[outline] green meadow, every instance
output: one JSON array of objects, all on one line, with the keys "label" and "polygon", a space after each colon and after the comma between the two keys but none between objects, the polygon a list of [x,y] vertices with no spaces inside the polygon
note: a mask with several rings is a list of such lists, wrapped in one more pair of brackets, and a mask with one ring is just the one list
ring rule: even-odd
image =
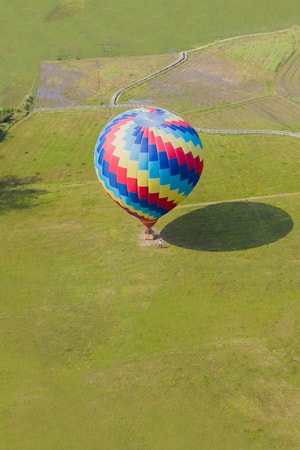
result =
[{"label": "green meadow", "polygon": [[194,0],[158,1],[130,0],[130,2],[89,0],[32,0],[28,1],[18,0],[11,2],[2,0],[0,20],[0,106],[18,106],[32,87],[38,75],[40,62],[46,60],[108,56],[146,55],[185,50],[209,43],[217,39],[243,34],[278,30],[299,24],[299,3],[294,0],[279,1],[274,0],[271,6],[269,0],[227,0],[225,4],[219,0],[204,1]]},{"label": "green meadow", "polygon": [[[262,450],[288,450],[300,448],[299,418],[300,414],[300,139],[286,136],[201,134],[205,166],[199,185],[183,203],[159,220],[154,230],[163,238],[163,248],[143,239],[143,226],[113,203],[100,186],[93,165],[93,151],[97,137],[105,124],[122,110],[110,108],[101,110],[31,113],[11,126],[0,142],[0,301],[0,448],[6,450]],[[121,101],[154,99],[156,105],[172,109],[197,127],[219,129],[272,129],[299,132],[299,3],[293,0],[283,2],[262,0],[162,1],[38,0],[2,2],[0,20],[0,107],[17,106],[41,84],[39,66],[44,60],[58,69],[81,72],[77,85],[91,91],[84,104],[95,104],[100,94],[104,104],[114,91],[177,57],[176,52],[215,42],[213,47],[189,54],[187,63],[125,93]],[[285,33],[222,42],[227,37],[287,29]],[[200,68],[216,75],[199,89],[199,80],[193,85],[193,76]],[[71,83],[65,95],[69,100],[76,96]]]},{"label": "green meadow", "polygon": [[182,205],[159,221],[156,228],[165,241],[162,250],[141,239],[142,226],[113,203],[99,185],[92,165],[94,144],[101,128],[110,119],[112,112],[90,112],[32,114],[14,127],[0,146],[1,170],[0,180],[1,246],[1,366],[0,447],[8,450],[63,449],[233,449],[290,449],[299,447],[300,382],[299,299],[300,206],[299,189],[299,139],[286,137],[201,135],[205,149],[205,170],[198,186]]}]

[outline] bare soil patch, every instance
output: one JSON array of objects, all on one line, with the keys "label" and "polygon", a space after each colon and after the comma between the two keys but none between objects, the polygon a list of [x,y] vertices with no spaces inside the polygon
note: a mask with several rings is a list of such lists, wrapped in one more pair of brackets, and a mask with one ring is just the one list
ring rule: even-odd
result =
[{"label": "bare soil patch", "polygon": [[[235,62],[225,58],[221,53],[208,51],[191,54],[186,63],[156,79],[132,89],[122,97],[122,101],[151,103],[159,105],[163,103],[174,109],[178,103],[183,103],[190,108],[201,107],[208,107],[246,100],[265,93],[264,83],[258,69],[254,69],[245,63]],[[112,93],[119,87],[125,86],[173,61],[177,56],[167,54],[156,57],[131,58],[123,59],[100,58],[100,59],[45,62],[41,63],[40,82],[37,94],[36,107],[55,107],[76,106],[94,104],[107,104]]]},{"label": "bare soil patch", "polygon": [[252,67],[250,64],[234,61],[226,57],[219,48],[214,50],[210,48],[203,51],[196,52],[189,55],[187,62],[162,76],[151,81],[146,85],[131,90],[128,95],[129,100],[145,100],[154,104],[164,102],[172,107],[179,102],[190,108],[202,108],[246,100],[259,95],[264,95],[266,91],[261,69]]},{"label": "bare soil patch", "polygon": [[109,104],[110,98],[114,91],[121,87],[124,87],[136,80],[164,67],[176,59],[177,55],[171,54],[123,58],[103,57],[103,58],[79,60],[75,59],[62,61],[46,61],[41,64],[40,75],[40,81],[36,96],[36,107],[40,108],[55,107],[64,107],[90,105]]}]

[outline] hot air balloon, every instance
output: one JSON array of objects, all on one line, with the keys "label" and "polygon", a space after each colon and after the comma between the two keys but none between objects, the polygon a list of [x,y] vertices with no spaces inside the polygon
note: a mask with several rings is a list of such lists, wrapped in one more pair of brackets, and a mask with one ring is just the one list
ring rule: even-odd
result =
[{"label": "hot air balloon", "polygon": [[166,214],[180,203],[195,187],[201,175],[203,168],[203,161],[200,157],[202,142],[196,131],[189,123],[172,113],[162,109],[150,107],[131,109],[117,116],[108,123],[100,134],[96,143],[94,155],[94,161],[97,174],[101,184],[112,200],[130,214],[139,219],[146,228],[146,233],[151,233],[151,229],[160,217]]}]

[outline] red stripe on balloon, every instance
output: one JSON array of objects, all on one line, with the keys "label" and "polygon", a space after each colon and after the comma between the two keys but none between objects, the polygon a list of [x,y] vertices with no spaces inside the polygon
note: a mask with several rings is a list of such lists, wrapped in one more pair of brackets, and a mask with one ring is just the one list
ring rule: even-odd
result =
[{"label": "red stripe on balloon", "polygon": [[194,158],[192,153],[191,152],[187,152],[189,153],[186,153],[186,157],[188,164],[189,171],[190,169],[191,171],[194,167]]},{"label": "red stripe on balloon", "polygon": [[196,173],[200,173],[200,160],[199,156],[197,156],[194,161],[195,161],[195,167]]},{"label": "red stripe on balloon", "polygon": [[136,178],[132,178],[128,177],[127,180],[127,186],[128,192],[133,193],[137,193],[137,180]]},{"label": "red stripe on balloon", "polygon": [[179,128],[185,127],[183,128],[189,128],[191,127],[189,123],[187,121],[183,120],[177,120],[173,119],[171,120],[166,120],[165,123],[167,125],[173,125]]},{"label": "red stripe on balloon", "polygon": [[160,136],[156,136],[156,140],[155,141],[157,148],[158,152],[165,152],[165,144]]},{"label": "red stripe on balloon", "polygon": [[176,151],[177,158],[179,162],[179,164],[180,166],[186,164],[187,162],[186,156],[182,148],[180,147],[178,147],[174,150]]},{"label": "red stripe on balloon", "polygon": [[119,157],[114,156],[116,155],[111,155],[110,162],[110,164],[109,169],[111,173],[117,174],[117,172],[119,164]]},{"label": "red stripe on balloon", "polygon": [[150,204],[157,204],[159,197],[159,193],[150,193],[148,196],[149,205]]},{"label": "red stripe on balloon", "polygon": [[149,130],[148,139],[149,137],[149,145],[156,145],[156,142],[154,132],[151,130]]},{"label": "red stripe on balloon", "polygon": [[105,150],[104,159],[105,161],[109,161],[116,147],[110,142],[106,142],[103,146],[104,152]]},{"label": "red stripe on balloon", "polygon": [[200,159],[199,157],[200,165],[200,175],[202,173],[204,166],[204,160],[200,160]]},{"label": "red stripe on balloon", "polygon": [[178,205],[172,201],[168,201],[167,197],[163,197],[165,198],[159,198],[158,202],[158,206],[163,208],[169,211]]},{"label": "red stripe on balloon", "polygon": [[174,148],[171,142],[167,142],[166,141],[165,146],[169,159],[176,158],[176,153]]},{"label": "red stripe on balloon", "polygon": [[144,200],[147,199],[148,199],[148,187],[144,186],[139,186],[138,189],[138,194],[139,198]]},{"label": "red stripe on balloon", "polygon": [[126,185],[127,181],[127,169],[122,167],[118,167],[117,174],[117,182]]}]

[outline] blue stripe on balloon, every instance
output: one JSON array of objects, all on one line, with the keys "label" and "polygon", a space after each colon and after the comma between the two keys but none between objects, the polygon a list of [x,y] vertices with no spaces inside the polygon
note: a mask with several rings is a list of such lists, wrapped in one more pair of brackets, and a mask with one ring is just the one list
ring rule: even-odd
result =
[{"label": "blue stripe on balloon", "polygon": [[195,184],[195,180],[197,179],[198,175],[195,169],[191,169],[193,170],[190,170],[189,175],[189,181],[192,185],[193,187]]},{"label": "blue stripe on balloon", "polygon": [[146,153],[140,153],[139,156],[138,165],[138,169],[141,170],[147,170],[148,168],[148,154]]},{"label": "blue stripe on balloon", "polygon": [[171,124],[165,124],[164,127],[164,133],[173,135],[184,140],[185,143],[191,142],[196,146],[200,146],[201,150],[203,148],[202,143],[200,138],[198,134],[195,129],[189,126],[179,125],[174,124],[170,123]]},{"label": "blue stripe on balloon", "polygon": [[159,173],[160,173],[160,183],[161,185],[165,185],[169,184],[170,180],[170,174],[169,169],[161,169]]},{"label": "blue stripe on balloon", "polygon": [[190,184],[188,183],[188,179],[186,179],[184,180],[179,182],[178,189],[178,193],[180,194],[184,194],[186,197],[186,193],[190,191]]},{"label": "blue stripe on balloon", "polygon": [[102,149],[104,148],[102,148],[99,153],[98,161],[97,161],[100,166],[103,164],[104,157],[106,152]]},{"label": "blue stripe on balloon", "polygon": [[155,144],[150,144],[148,147],[149,161],[158,161],[158,156],[157,149]]},{"label": "blue stripe on balloon", "polygon": [[128,196],[129,198],[133,205],[134,204],[138,204],[138,195],[135,191],[134,193],[130,192],[129,191]]},{"label": "blue stripe on balloon", "polygon": [[137,133],[136,138],[134,142],[136,144],[140,144],[142,141],[143,136],[143,132],[141,128],[140,128]]},{"label": "blue stripe on balloon", "polygon": [[145,137],[145,135],[142,139],[140,148],[140,152],[143,153],[148,153],[148,137]]},{"label": "blue stripe on balloon", "polygon": [[133,129],[131,128],[128,129],[128,133],[131,134],[131,135],[136,137],[137,136],[140,134],[141,128],[140,126],[135,126]]},{"label": "blue stripe on balloon", "polygon": [[169,167],[169,163],[167,153],[165,152],[160,152],[159,155],[159,165],[160,169],[165,169]]},{"label": "blue stripe on balloon", "polygon": [[188,164],[183,164],[181,165],[180,166],[180,179],[183,180],[187,179],[188,177]]},{"label": "blue stripe on balloon", "polygon": [[157,209],[157,205],[152,203],[150,203],[149,206],[149,211],[152,216],[152,213],[156,211]]},{"label": "blue stripe on balloon", "polygon": [[121,199],[120,194],[118,189],[112,186],[111,185],[109,190],[111,194],[112,193],[115,198],[119,200]]},{"label": "blue stripe on balloon", "polygon": [[199,173],[195,173],[195,175],[192,185],[193,183],[193,187],[195,187],[198,182],[200,178],[200,177]]},{"label": "blue stripe on balloon", "polygon": [[117,180],[117,175],[111,172],[109,174],[109,180],[112,187],[117,188],[119,187]]},{"label": "blue stripe on balloon", "polygon": [[173,190],[177,190],[180,186],[180,175],[175,175],[170,178],[170,189]]},{"label": "blue stripe on balloon", "polygon": [[119,183],[118,186],[119,191],[122,196],[128,197],[128,193],[127,186],[125,184]]},{"label": "blue stripe on balloon", "polygon": [[108,162],[104,160],[102,166],[102,172],[104,176],[108,178],[109,176],[109,164]]},{"label": "blue stripe on balloon", "polygon": [[149,174],[149,178],[151,179],[155,178],[159,178],[159,168],[158,161],[149,161],[149,168],[148,166]]},{"label": "blue stripe on balloon", "polygon": [[176,175],[180,173],[180,169],[179,164],[177,159],[173,158],[172,157],[169,161],[170,168],[170,172],[171,176],[174,175]]},{"label": "blue stripe on balloon", "polygon": [[139,145],[135,145],[133,144],[131,148],[129,159],[131,161],[138,161],[139,157]]},{"label": "blue stripe on balloon", "polygon": [[146,212],[149,210],[149,204],[147,199],[140,199],[140,205],[145,213]]}]

